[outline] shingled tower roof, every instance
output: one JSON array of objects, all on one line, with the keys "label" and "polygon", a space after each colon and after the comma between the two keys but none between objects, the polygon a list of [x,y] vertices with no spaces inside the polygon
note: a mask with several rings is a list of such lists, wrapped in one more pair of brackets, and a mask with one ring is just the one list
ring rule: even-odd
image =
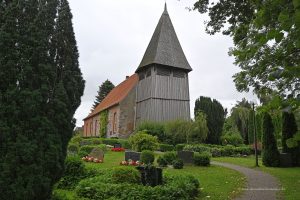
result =
[{"label": "shingled tower roof", "polygon": [[137,72],[147,65],[152,64],[159,64],[178,68],[190,71],[192,70],[185,56],[178,39],[167,10],[166,3],[165,8],[163,13],[158,23],[153,35],[140,64],[136,71]]}]

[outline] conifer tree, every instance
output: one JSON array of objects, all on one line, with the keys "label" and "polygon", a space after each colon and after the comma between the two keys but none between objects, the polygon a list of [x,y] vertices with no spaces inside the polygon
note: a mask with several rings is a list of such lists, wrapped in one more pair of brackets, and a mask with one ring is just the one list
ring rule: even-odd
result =
[{"label": "conifer tree", "polygon": [[262,143],[263,147],[262,152],[262,161],[265,166],[268,166],[275,167],[279,165],[279,152],[277,148],[277,144],[274,133],[274,125],[273,127],[271,116],[267,113],[265,113],[263,117],[263,130]]},{"label": "conifer tree", "polygon": [[[44,0],[14,0],[10,1],[1,1],[0,5],[0,148],[0,193],[1,199],[50,199],[52,187],[61,176],[63,171],[67,144],[71,136],[74,125],[73,115],[80,102],[80,98],[83,93],[84,84],[78,63],[78,55],[74,33],[72,27],[70,10],[67,1],[63,0],[48,1]],[[63,37],[59,37],[61,30],[65,30]]]},{"label": "conifer tree", "polygon": [[101,103],[104,98],[108,95],[111,90],[115,87],[113,83],[107,79],[106,81],[101,84],[101,86],[99,86],[99,89],[97,93],[96,100],[94,102],[92,110],[94,110],[97,106],[100,102]]},{"label": "conifer tree", "polygon": [[219,144],[225,119],[225,111],[222,106],[217,100],[213,99],[213,101],[208,97],[204,97],[202,96],[196,100],[195,105],[194,111],[195,115],[196,116],[198,112],[202,112],[206,114],[207,118],[206,117],[207,122],[207,126],[209,131],[207,137],[206,142],[208,143],[215,144]]}]

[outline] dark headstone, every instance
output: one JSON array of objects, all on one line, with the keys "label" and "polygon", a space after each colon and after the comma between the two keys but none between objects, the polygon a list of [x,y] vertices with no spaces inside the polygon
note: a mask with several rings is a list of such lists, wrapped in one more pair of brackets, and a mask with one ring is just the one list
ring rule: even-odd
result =
[{"label": "dark headstone", "polygon": [[113,145],[115,149],[116,148],[122,148],[122,145],[119,143],[117,143]]},{"label": "dark headstone", "polygon": [[178,151],[177,154],[178,158],[180,159],[185,163],[193,163],[194,152],[192,151]]},{"label": "dark headstone", "polygon": [[96,147],[91,151],[92,152],[88,155],[91,156],[100,160],[103,160],[104,157],[104,153],[102,149],[97,147]]},{"label": "dark headstone", "polygon": [[290,153],[280,153],[280,166],[283,167],[292,167],[293,163],[292,165],[292,158]]},{"label": "dark headstone", "polygon": [[159,185],[161,185],[163,181],[162,177],[162,168],[158,168],[151,165],[147,165],[149,166],[140,166],[136,167],[139,171],[141,174],[141,181],[143,185],[148,185],[153,187]]},{"label": "dark headstone", "polygon": [[142,153],[138,152],[130,151],[126,151],[125,154],[125,160],[128,161],[130,159],[134,161],[139,161],[140,159],[140,154]]}]

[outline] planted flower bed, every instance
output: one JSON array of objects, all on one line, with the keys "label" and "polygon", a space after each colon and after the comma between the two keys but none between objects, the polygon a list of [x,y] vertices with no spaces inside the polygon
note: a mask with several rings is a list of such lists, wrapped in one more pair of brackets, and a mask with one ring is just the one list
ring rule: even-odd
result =
[{"label": "planted flower bed", "polygon": [[112,148],[111,151],[118,152],[124,152],[125,150],[125,148],[120,147],[118,148]]}]

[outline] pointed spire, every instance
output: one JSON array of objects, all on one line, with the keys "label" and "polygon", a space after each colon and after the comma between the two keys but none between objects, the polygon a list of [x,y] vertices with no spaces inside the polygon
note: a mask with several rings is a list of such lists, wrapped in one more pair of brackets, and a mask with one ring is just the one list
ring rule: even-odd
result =
[{"label": "pointed spire", "polygon": [[182,69],[189,71],[193,71],[189,64],[185,56],[173,26],[171,20],[167,11],[167,7],[166,2],[164,10],[158,23],[150,41],[147,48],[142,60],[139,66],[136,71],[137,72],[143,68],[151,64],[158,64],[172,67]]},{"label": "pointed spire", "polygon": [[164,10],[163,14],[168,14],[167,7],[167,3],[165,1]]}]

